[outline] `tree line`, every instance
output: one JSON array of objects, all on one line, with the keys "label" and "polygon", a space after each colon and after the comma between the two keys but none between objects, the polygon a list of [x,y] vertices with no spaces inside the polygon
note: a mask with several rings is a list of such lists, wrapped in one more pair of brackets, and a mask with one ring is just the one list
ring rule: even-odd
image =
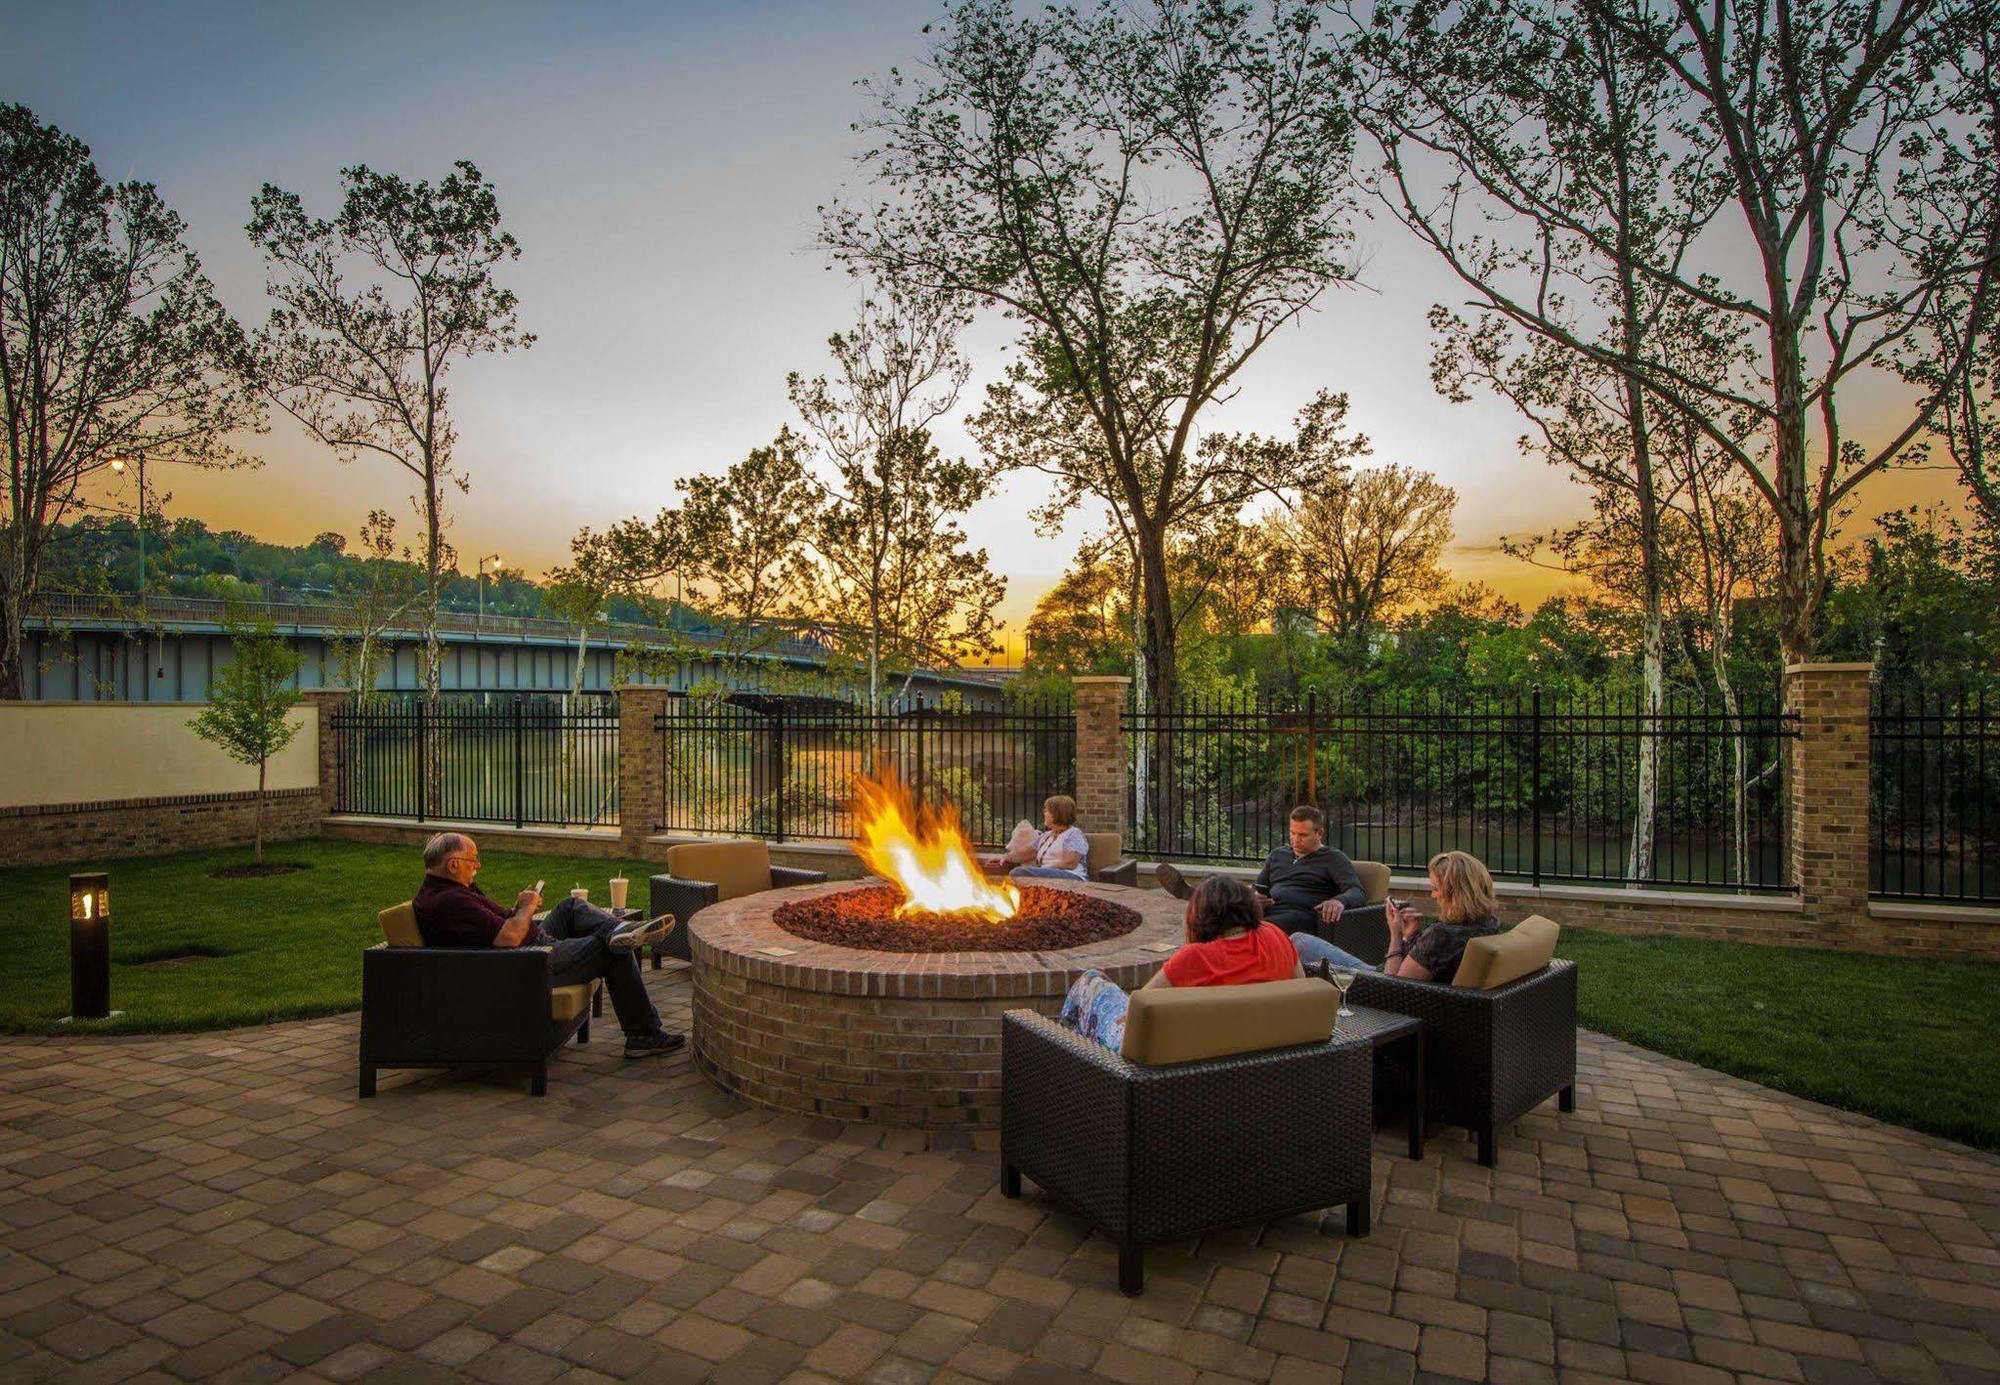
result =
[{"label": "tree line", "polygon": [[[821,208],[821,249],[859,278],[867,306],[831,343],[832,371],[787,381],[796,421],[726,471],[688,478],[661,513],[582,533],[552,584],[583,633],[616,596],[659,601],[670,580],[750,646],[783,618],[866,632],[848,651],[880,699],[887,667],[990,649],[997,582],[958,521],[1003,473],[1034,474],[1046,499],[1033,518],[1058,527],[1085,504],[1107,521],[1035,624],[1040,666],[1095,613],[1117,623],[1144,702],[1168,704],[1236,639],[1263,639],[1283,679],[1310,680],[1316,660],[1369,676],[1385,665],[1378,615],[1399,615],[1398,649],[1459,629],[1535,631],[1564,648],[1593,628],[1605,657],[1627,658],[1652,709],[1683,662],[1727,699],[1746,640],[1794,663],[1841,641],[1842,525],[1867,479],[1899,465],[1950,465],[1964,478],[1972,529],[1957,537],[1907,517],[1881,541],[1884,571],[1917,553],[1976,577],[1993,528],[1994,276],[2000,265],[2000,112],[1989,5],[1977,0],[1573,0],[1283,0],[1257,5],[1185,0],[1030,9],[1001,0],[957,0],[929,27],[925,61],[868,81],[856,181]],[[448,497],[468,482],[456,462],[446,381],[457,360],[531,346],[503,271],[519,254],[490,185],[466,162],[433,184],[352,167],[332,218],[267,184],[246,228],[265,259],[272,312],[254,333],[228,318],[150,186],[103,184],[80,143],[10,106],[0,113],[10,504],[0,576],[0,686],[19,688],[18,619],[51,525],[91,471],[130,450],[208,466],[243,462],[231,444],[280,408],[340,456],[399,466],[416,491],[421,610],[431,625],[448,579]],[[1432,553],[1451,506],[1418,468],[1355,466],[1370,450],[1340,389],[1315,391],[1280,436],[1217,427],[1270,341],[1308,312],[1343,314],[1370,277],[1359,232],[1371,217],[1427,246],[1461,291],[1432,310],[1434,384],[1447,400],[1493,394],[1522,415],[1522,450],[1584,483],[1593,505],[1584,524],[1515,540],[1517,553],[1590,577],[1595,597],[1524,614],[1446,583]],[[979,312],[1013,325],[1004,367],[966,417],[981,459],[943,458],[930,438],[969,378],[954,341]]]}]

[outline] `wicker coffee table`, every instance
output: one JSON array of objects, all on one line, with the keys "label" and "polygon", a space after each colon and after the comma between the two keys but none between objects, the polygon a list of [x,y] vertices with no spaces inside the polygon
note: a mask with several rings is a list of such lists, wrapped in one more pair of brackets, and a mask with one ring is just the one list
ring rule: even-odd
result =
[{"label": "wicker coffee table", "polygon": [[1367,1039],[1377,1053],[1392,1045],[1405,1044],[1412,1075],[1410,1099],[1408,1150],[1410,1159],[1423,1159],[1425,1088],[1423,1024],[1419,1019],[1359,1005],[1350,1005],[1351,1015],[1337,1019],[1334,1036]]}]

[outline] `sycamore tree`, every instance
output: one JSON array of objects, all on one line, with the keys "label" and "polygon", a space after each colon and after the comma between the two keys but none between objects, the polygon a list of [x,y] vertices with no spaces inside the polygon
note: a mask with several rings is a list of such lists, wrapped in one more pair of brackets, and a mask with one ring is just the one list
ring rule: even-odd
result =
[{"label": "sycamore tree", "polygon": [[469,479],[457,465],[447,378],[455,364],[478,355],[529,347],[535,338],[518,327],[516,295],[498,281],[497,271],[521,253],[512,235],[502,230],[496,193],[473,164],[462,160],[435,185],[357,166],[342,170],[343,202],[332,220],[311,216],[299,196],[267,183],[252,201],[248,235],[265,259],[268,293],[277,303],[256,342],[260,380],[271,398],[344,462],[371,456],[396,466],[413,482],[422,523],[422,679],[427,703],[434,711],[440,700],[442,647],[438,632],[439,597],[455,563],[446,538],[448,489],[467,490]]},{"label": "sycamore tree", "polygon": [[1046,471],[1054,511],[1088,498],[1106,506],[1131,550],[1139,578],[1145,676],[1153,700],[1170,703],[1176,686],[1175,616],[1167,560],[1175,533],[1209,508],[1241,509],[1241,496],[1286,489],[1311,476],[1309,461],[1286,449],[1216,447],[1203,430],[1270,337],[1311,308],[1328,287],[1351,279],[1348,172],[1351,135],[1315,5],[1285,1],[1256,8],[1195,0],[1103,1],[1021,14],[1009,0],[962,0],[934,24],[924,70],[866,84],[880,108],[859,127],[875,142],[860,161],[873,183],[865,197],[824,211],[821,241],[838,261],[875,277],[998,307],[1019,326],[1015,356],[984,414],[980,441],[998,462]]},{"label": "sycamore tree", "polygon": [[992,572],[985,551],[970,548],[960,518],[990,492],[994,477],[989,467],[943,456],[931,438],[931,426],[953,408],[969,371],[955,346],[968,314],[948,295],[891,286],[864,304],[855,327],[830,338],[834,372],[808,380],[794,372],[787,389],[809,435],[817,441],[833,473],[821,482],[824,504],[811,537],[825,576],[814,611],[823,642],[865,667],[870,711],[881,710],[887,667],[902,665],[905,691],[916,670],[995,651],[993,611],[1004,594],[1004,580]]},{"label": "sycamore tree", "polygon": [[[2000,268],[2000,163],[1993,158],[1990,86],[1981,46],[1991,43],[1987,0],[1711,0],[1584,0],[1556,7],[1529,0],[1350,0],[1359,117],[1381,147],[1381,204],[1435,250],[1469,292],[1469,311],[1494,316],[1636,386],[1642,409],[1681,420],[1727,457],[1772,516],[1778,540],[1778,644],[1787,662],[1810,659],[1832,540],[1859,484],[1914,455],[1971,369]],[[1745,345],[1718,370],[1683,370],[1647,324],[1648,300],[1666,313],[1711,320]],[[1919,384],[1858,433],[1841,404],[1901,378]],[[1617,301],[1590,314],[1556,271],[1573,263]],[[1638,227],[1607,213],[1628,191],[1644,215]]]},{"label": "sycamore tree", "polygon": [[188,724],[200,738],[218,746],[238,762],[256,767],[258,777],[253,860],[262,867],[268,760],[288,746],[299,728],[288,717],[301,698],[295,685],[302,658],[277,631],[267,616],[248,619],[235,614],[226,624],[231,639],[232,659],[213,674],[207,707]]},{"label": "sycamore tree", "polygon": [[0,103],[0,410],[4,411],[6,477],[0,500],[0,701],[26,696],[22,624],[39,586],[49,541],[78,502],[86,482],[123,457],[214,467],[250,463],[231,438],[262,426],[263,407],[246,382],[248,357],[243,331],[223,308],[184,238],[186,226],[149,183],[105,183],[84,144],[17,104]]}]

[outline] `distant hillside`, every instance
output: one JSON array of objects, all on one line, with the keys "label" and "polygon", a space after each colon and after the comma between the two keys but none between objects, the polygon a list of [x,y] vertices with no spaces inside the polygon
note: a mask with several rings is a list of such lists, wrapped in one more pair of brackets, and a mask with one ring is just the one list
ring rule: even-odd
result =
[{"label": "distant hillside", "polygon": [[[148,531],[145,562],[147,590],[154,594],[275,600],[337,601],[343,592],[366,586],[368,567],[381,560],[350,555],[346,537],[329,531],[305,547],[270,543],[236,530],[212,530],[199,519],[181,518]],[[73,524],[56,526],[44,571],[43,590],[138,593],[140,565],[137,526],[131,518],[88,516]],[[517,574],[504,572],[486,577],[484,605],[490,615],[546,616],[542,586]],[[441,595],[444,609],[473,612],[480,603],[476,577],[454,572]],[[621,598],[613,602],[612,619],[637,622],[650,619],[638,604]]]}]

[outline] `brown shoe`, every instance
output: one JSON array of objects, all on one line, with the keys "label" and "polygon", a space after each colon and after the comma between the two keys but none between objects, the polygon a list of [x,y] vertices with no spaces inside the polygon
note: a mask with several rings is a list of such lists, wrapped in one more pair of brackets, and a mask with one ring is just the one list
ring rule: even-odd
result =
[{"label": "brown shoe", "polygon": [[1192,889],[1180,871],[1170,863],[1162,862],[1155,867],[1156,879],[1163,889],[1177,899],[1186,900],[1191,897]]}]

